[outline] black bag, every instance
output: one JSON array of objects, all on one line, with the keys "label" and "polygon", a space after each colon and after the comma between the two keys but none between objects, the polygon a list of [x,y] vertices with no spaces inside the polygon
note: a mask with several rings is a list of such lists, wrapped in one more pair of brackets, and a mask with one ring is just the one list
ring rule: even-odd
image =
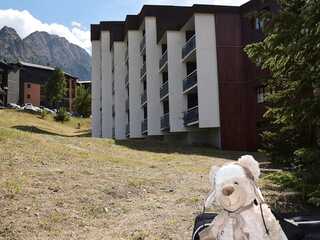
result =
[{"label": "black bag", "polygon": [[[210,213],[204,213],[200,214],[196,217],[193,231],[192,240],[199,240],[199,233],[210,225],[213,220],[217,215],[218,214]],[[284,218],[277,216],[279,217],[276,216],[280,224],[288,239],[289,240],[304,240],[305,235],[302,229],[284,220]],[[310,240],[312,239],[313,240],[311,237]]]}]

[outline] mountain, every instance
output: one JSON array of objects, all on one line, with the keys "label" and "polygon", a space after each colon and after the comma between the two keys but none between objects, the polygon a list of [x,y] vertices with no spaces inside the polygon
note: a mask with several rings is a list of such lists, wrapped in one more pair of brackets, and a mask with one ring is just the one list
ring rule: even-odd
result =
[{"label": "mountain", "polygon": [[4,59],[9,62],[15,62],[18,60],[54,67],[58,67],[62,69],[66,72],[78,77],[82,80],[91,80],[91,57],[86,51],[78,46],[67,41],[65,38],[43,32],[36,31],[23,39],[20,38],[14,28],[4,27],[0,31],[0,59]]}]

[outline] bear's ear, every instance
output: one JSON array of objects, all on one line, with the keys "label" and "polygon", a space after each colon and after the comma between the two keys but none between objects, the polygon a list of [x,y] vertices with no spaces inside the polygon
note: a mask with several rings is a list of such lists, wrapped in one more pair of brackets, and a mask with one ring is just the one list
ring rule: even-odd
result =
[{"label": "bear's ear", "polygon": [[260,175],[260,170],[259,163],[253,158],[254,157],[250,155],[246,155],[244,156],[243,156],[239,159],[238,160],[239,165],[240,165],[245,168],[248,169],[254,178],[255,181],[257,181]]},{"label": "bear's ear", "polygon": [[215,185],[215,178],[216,172],[221,168],[217,166],[212,166],[212,167],[209,174],[209,180],[211,184],[212,187],[216,186]]},{"label": "bear's ear", "polygon": [[207,208],[214,202],[215,198],[215,176],[217,172],[220,168],[221,167],[216,166],[212,166],[212,167],[209,174],[209,179],[211,186],[212,189],[208,197],[205,201],[205,205],[204,203],[205,208]]}]

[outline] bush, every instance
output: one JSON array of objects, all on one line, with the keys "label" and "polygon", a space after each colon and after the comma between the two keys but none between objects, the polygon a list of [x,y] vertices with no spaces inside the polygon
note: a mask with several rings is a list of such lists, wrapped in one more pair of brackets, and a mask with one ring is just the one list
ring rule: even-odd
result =
[{"label": "bush", "polygon": [[43,109],[41,112],[40,118],[43,119],[44,119],[48,116],[49,112],[48,110]]},{"label": "bush", "polygon": [[70,120],[70,116],[69,114],[64,107],[60,108],[59,108],[57,112],[55,117],[54,117],[56,121],[60,122],[64,123],[62,122],[68,121]]}]

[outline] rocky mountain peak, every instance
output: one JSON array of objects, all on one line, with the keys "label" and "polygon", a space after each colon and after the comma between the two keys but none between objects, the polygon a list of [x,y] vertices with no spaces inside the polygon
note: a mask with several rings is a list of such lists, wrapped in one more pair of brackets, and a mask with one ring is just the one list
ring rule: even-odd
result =
[{"label": "rocky mountain peak", "polygon": [[43,31],[37,31],[32,33],[22,40],[14,29],[9,27],[3,27],[0,31],[0,59],[5,59],[8,61],[14,62],[18,60],[43,65],[48,65],[54,67],[60,67],[66,72],[78,77],[82,80],[90,80],[91,76],[91,57],[86,51],[78,46],[67,41],[67,39],[56,35],[53,35]]}]

